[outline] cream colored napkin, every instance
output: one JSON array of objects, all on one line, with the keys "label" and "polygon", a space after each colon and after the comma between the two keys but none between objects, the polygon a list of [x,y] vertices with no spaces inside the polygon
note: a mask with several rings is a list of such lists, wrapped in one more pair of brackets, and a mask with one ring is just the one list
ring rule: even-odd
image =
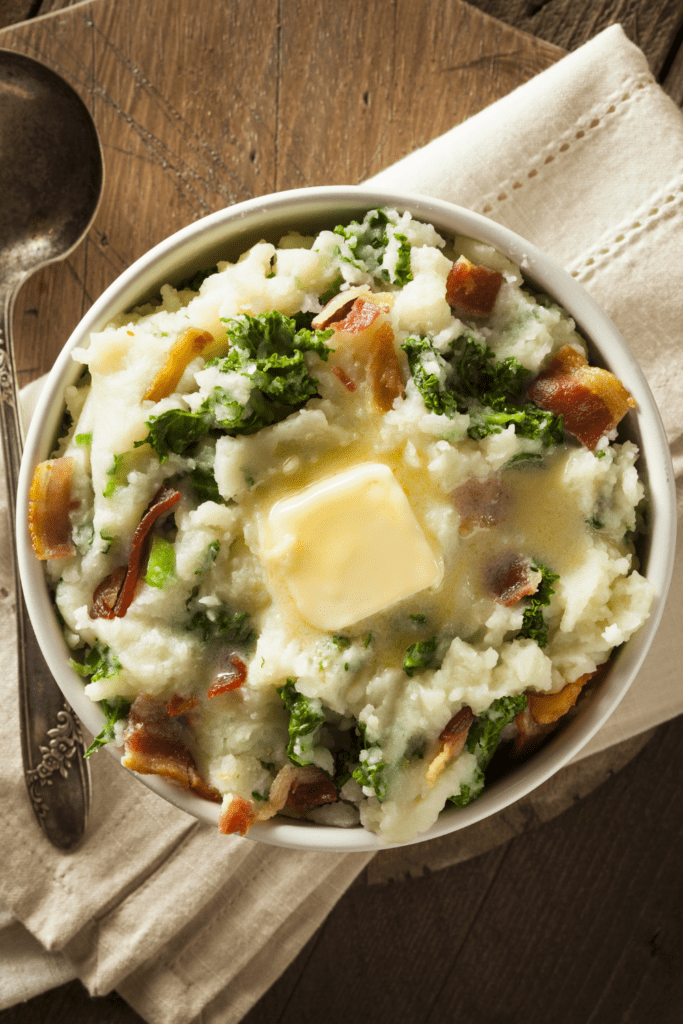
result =
[{"label": "cream colored napkin", "polygon": [[[60,968],[72,967],[94,994],[115,988],[152,1024],[186,1024],[201,1012],[203,1024],[236,1023],[294,957],[368,859],[363,855],[301,854],[260,846],[239,838],[220,836],[155,796],[102,753],[93,762],[95,804],[88,839],[81,850],[67,856],[58,854],[38,835],[23,787],[14,678],[8,670],[0,677],[0,694],[7,717],[0,767],[4,796],[0,809],[0,842],[4,857],[0,896],[46,950],[61,951]],[[683,233],[677,229],[683,202],[683,115],[654,83],[642,54],[616,26],[498,103],[373,179],[373,183],[443,197],[482,212],[525,235],[568,267],[610,313],[640,360],[662,409],[679,473],[682,467],[683,379],[676,356],[683,339]],[[629,697],[589,749],[612,743],[683,711],[683,695],[675,674],[683,658],[682,639],[674,621],[683,582],[680,561],[676,566],[673,595],[654,649]],[[7,566],[0,564],[4,665],[13,664],[12,597]],[[0,1001],[26,997],[9,972]]]}]

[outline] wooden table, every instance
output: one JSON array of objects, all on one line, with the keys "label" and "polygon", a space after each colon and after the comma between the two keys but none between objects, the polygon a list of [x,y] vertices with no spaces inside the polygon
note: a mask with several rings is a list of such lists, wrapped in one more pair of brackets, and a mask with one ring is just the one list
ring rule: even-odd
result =
[{"label": "wooden table", "polygon": [[[453,0],[204,0],[100,0],[71,7],[74,0],[1,0],[0,45],[35,55],[66,76],[89,102],[104,142],[108,192],[88,241],[69,260],[38,273],[21,291],[14,316],[23,382],[44,371],[87,306],[122,269],[154,243],[196,217],[243,198],[292,186],[357,182],[495,100],[618,19],[643,49],[656,75],[676,102],[683,102],[683,8],[679,0],[480,0],[473,6]],[[589,1024],[679,1024],[683,999],[683,898],[680,864],[683,845],[683,718],[602,758],[568,771],[516,808],[498,842],[467,848],[468,859],[456,864],[432,842],[416,857],[378,856],[288,970],[245,1018],[246,1024],[329,1024],[457,1021],[466,1024]],[[142,1019],[116,995],[92,999],[76,981],[0,1014],[0,1024],[131,1024]]]}]

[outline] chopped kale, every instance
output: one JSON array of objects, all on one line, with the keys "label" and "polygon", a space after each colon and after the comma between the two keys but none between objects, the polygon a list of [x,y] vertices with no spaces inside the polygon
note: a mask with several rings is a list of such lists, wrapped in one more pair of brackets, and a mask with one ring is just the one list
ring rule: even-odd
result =
[{"label": "chopped kale", "polygon": [[100,538],[105,542],[106,546],[103,550],[104,554],[108,553],[115,539],[113,536],[107,534],[103,531],[100,531]]},{"label": "chopped kale", "polygon": [[222,500],[213,471],[210,467],[206,468],[198,464],[189,474],[191,482],[197,496],[201,502],[210,501],[221,504]]},{"label": "chopped kale", "polygon": [[368,744],[366,734],[366,725],[357,721],[356,728],[361,745],[358,754],[358,766],[352,771],[352,776],[364,790],[367,795],[375,795],[381,802],[386,795],[388,786],[385,777],[387,765],[383,759],[380,747],[373,744]]},{"label": "chopped kale", "polygon": [[[342,255],[343,260],[372,275],[393,284],[403,286],[413,279],[410,260],[411,246],[406,236],[396,231],[386,212],[382,208],[368,211],[362,222],[353,221],[347,226],[338,225],[333,231],[346,239],[352,257]],[[397,243],[397,252],[393,271],[387,264],[387,253],[393,240]]]},{"label": "chopped kale", "polygon": [[128,452],[113,455],[113,463],[107,471],[107,475],[109,479],[102,493],[104,498],[108,498],[112,496],[118,488],[125,485],[127,477],[125,470],[125,466],[126,456],[131,453]]},{"label": "chopped kale", "polygon": [[559,575],[553,573],[545,566],[541,564],[534,564],[531,569],[541,572],[542,578],[538,588],[534,595],[530,599],[524,611],[522,628],[516,638],[525,638],[534,640],[543,649],[548,643],[548,626],[543,615],[542,608],[550,604],[550,600],[554,592],[551,584],[559,579]]},{"label": "chopped kale", "polygon": [[232,612],[224,605],[216,607],[202,608],[195,611],[185,628],[191,631],[197,630],[205,642],[217,639],[234,642],[244,647],[250,647],[255,638],[255,634],[249,625],[249,615],[244,612]]},{"label": "chopped kale", "polygon": [[479,796],[485,785],[485,772],[499,743],[501,731],[518,714],[525,710],[527,706],[526,695],[508,696],[497,699],[485,710],[471,726],[467,737],[466,748],[476,759],[475,781],[470,785],[462,785],[459,793],[449,798],[457,807],[464,807]]},{"label": "chopped kale", "polygon": [[[305,353],[312,352],[326,360],[330,350],[325,343],[332,331],[317,332],[305,327],[298,327],[296,322],[276,310],[256,317],[245,315],[227,321],[227,334],[230,347],[227,355],[210,361],[206,366],[214,366],[224,373],[238,373],[250,379],[251,389],[246,405],[236,400],[227,388],[216,386],[195,412],[181,409],[169,410],[147,421],[149,436],[135,445],[150,443],[163,463],[171,452],[182,454],[211,432],[233,435],[255,433],[263,427],[280,421],[305,405],[308,400],[317,394],[317,380],[308,374]],[[199,486],[206,485],[206,477],[199,474]]]},{"label": "chopped kale", "polygon": [[333,635],[331,641],[340,651],[344,650],[349,648],[351,644],[351,639],[347,637],[340,635]]},{"label": "chopped kale", "polygon": [[466,413],[470,415],[469,437],[480,440],[492,433],[499,433],[512,423],[518,436],[541,441],[544,447],[562,443],[564,436],[562,417],[553,415],[530,402],[520,402],[529,373],[515,358],[497,359],[490,348],[468,334],[452,341],[446,354],[439,353],[427,338],[409,338],[401,345],[407,354],[412,377],[428,409],[439,414],[453,416],[457,413]]},{"label": "chopped kale", "polygon": [[144,440],[135,442],[136,448],[148,442],[155,451],[161,463],[166,461],[171,453],[182,454],[196,443],[211,430],[214,424],[213,417],[202,408],[199,412],[194,413],[183,409],[170,409],[157,416],[152,416],[145,424],[150,432]]},{"label": "chopped kale", "polygon": [[175,578],[175,549],[172,543],[160,536],[154,536],[148,562],[147,569],[144,579],[152,587],[161,589]]},{"label": "chopped kale", "polygon": [[119,660],[107,645],[101,645],[98,641],[88,650],[82,663],[70,658],[71,667],[82,677],[91,677],[92,682],[118,675],[121,668]]},{"label": "chopped kale", "polygon": [[290,714],[289,727],[289,742],[287,748],[287,756],[292,763],[298,766],[314,764],[313,751],[318,742],[320,729],[324,723],[325,717],[320,699],[307,698],[296,690],[294,679],[287,679],[285,686],[278,688],[278,692]]},{"label": "chopped kale", "polygon": [[425,623],[427,618],[426,614],[422,613],[416,613],[409,616],[411,620],[417,623]]},{"label": "chopped kale", "polygon": [[408,676],[413,676],[416,672],[428,669],[439,669],[442,659],[440,655],[438,640],[435,636],[428,640],[416,642],[408,647],[403,663],[403,668]]},{"label": "chopped kale", "polygon": [[331,286],[323,293],[319,297],[319,302],[324,306],[334,297],[338,294],[344,282],[344,277],[340,274],[338,274]]},{"label": "chopped kale", "polygon": [[208,544],[198,568],[195,569],[195,575],[202,575],[208,571],[214,563],[220,550],[220,541],[216,539]]},{"label": "chopped kale", "polygon": [[126,719],[132,705],[131,701],[119,696],[107,700],[103,700],[99,703],[108,719],[102,729],[84,753],[86,759],[103,746],[115,740],[115,726],[117,722]]}]

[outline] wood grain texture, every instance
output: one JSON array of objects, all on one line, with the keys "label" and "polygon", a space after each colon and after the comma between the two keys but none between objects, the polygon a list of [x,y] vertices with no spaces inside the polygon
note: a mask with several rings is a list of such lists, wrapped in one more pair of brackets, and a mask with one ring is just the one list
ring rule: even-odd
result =
[{"label": "wood grain texture", "polygon": [[681,47],[677,35],[683,24],[683,6],[679,0],[470,0],[472,5],[492,16],[518,28],[569,50],[574,50],[611,24],[620,23],[629,37],[643,50],[655,75],[659,76],[667,62],[672,46]]},{"label": "wood grain texture", "polygon": [[[64,262],[39,272],[21,289],[14,314],[21,384],[46,370],[91,302],[134,260],[167,235],[202,215],[251,196],[304,185],[356,183],[461,121],[557,60],[563,51],[492,20],[465,4],[427,0],[418,7],[408,0],[348,0],[341,19],[336,0],[254,0],[249,5],[233,0],[218,4],[204,0],[201,17],[187,18],[188,0],[97,0],[69,11],[4,32],[4,43],[48,63],[76,87],[91,109],[104,146],[106,190],[98,218],[85,244]],[[239,40],[226,60],[226,41]]]},{"label": "wood grain texture", "polygon": [[23,21],[67,8],[78,2],[78,0],[0,0],[0,29],[19,23]]}]

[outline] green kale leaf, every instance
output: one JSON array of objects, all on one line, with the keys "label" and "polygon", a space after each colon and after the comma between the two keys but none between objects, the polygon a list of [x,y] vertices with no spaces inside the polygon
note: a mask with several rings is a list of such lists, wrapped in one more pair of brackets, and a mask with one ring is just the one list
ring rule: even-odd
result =
[{"label": "green kale leaf", "polygon": [[161,589],[175,578],[175,549],[172,543],[160,536],[154,536],[144,579],[152,587]]},{"label": "green kale leaf", "polygon": [[[220,372],[240,374],[250,379],[251,389],[245,405],[235,399],[228,389],[220,386],[215,387],[196,412],[180,409],[169,410],[147,421],[149,435],[135,446],[150,443],[163,463],[171,452],[183,454],[209,432],[233,435],[254,433],[268,425],[282,420],[305,405],[308,400],[317,394],[317,380],[308,373],[305,352],[312,352],[326,360],[330,350],[325,342],[333,331],[320,332],[297,326],[296,321],[275,310],[257,317],[244,315],[227,321],[227,335],[230,347],[227,355],[207,362],[207,366],[216,366]],[[200,472],[196,479],[200,488],[207,485],[215,495],[205,475]]]},{"label": "green kale leaf", "polygon": [[[347,226],[338,225],[333,231],[346,239],[352,257],[342,255],[342,259],[360,269],[393,284],[403,286],[413,279],[411,268],[411,246],[405,234],[397,232],[384,209],[376,209],[368,212],[362,222],[353,221]],[[394,271],[385,265],[387,251],[393,238],[399,244]]]},{"label": "green kale leaf", "polygon": [[251,646],[255,639],[255,633],[249,625],[249,614],[244,612],[232,612],[224,605],[216,607],[200,608],[195,611],[185,628],[190,631],[198,631],[203,641],[208,642],[219,639],[236,643],[246,648]]},{"label": "green kale leaf", "polygon": [[525,638],[534,640],[540,648],[544,648],[548,641],[548,626],[544,618],[542,609],[550,604],[550,600],[555,592],[551,585],[559,579],[559,575],[553,573],[545,566],[541,564],[534,564],[531,569],[541,572],[542,578],[538,588],[534,595],[530,599],[524,611],[522,627],[517,635],[518,639]]},{"label": "green kale leaf", "polygon": [[388,785],[385,778],[387,765],[383,759],[380,747],[373,744],[368,744],[366,734],[366,727],[362,722],[357,722],[356,727],[359,738],[362,745],[358,753],[358,766],[352,771],[352,776],[364,790],[366,795],[375,795],[379,801],[383,800],[387,794]]},{"label": "green kale leaf", "polygon": [[107,700],[103,700],[99,703],[108,719],[102,729],[84,753],[86,759],[103,746],[115,740],[115,726],[117,722],[126,719],[132,705],[131,701],[119,696]]},{"label": "green kale leaf", "polygon": [[121,668],[121,664],[116,656],[107,645],[101,645],[98,641],[88,650],[82,663],[70,658],[71,667],[82,677],[90,677],[91,681],[95,682],[118,675]]},{"label": "green kale leaf", "polygon": [[516,696],[508,696],[497,699],[485,710],[471,726],[467,737],[466,748],[476,759],[475,779],[471,785],[462,785],[459,793],[449,798],[458,807],[465,807],[481,794],[485,783],[485,771],[489,764],[498,745],[502,729],[513,720],[515,716],[527,708],[527,697],[523,694]]},{"label": "green kale leaf", "polygon": [[440,653],[438,640],[436,636],[426,641],[419,641],[409,646],[402,666],[408,676],[413,676],[416,672],[428,669],[436,669],[440,668],[442,660]]},{"label": "green kale leaf", "polygon": [[522,402],[521,398],[529,373],[514,357],[497,360],[493,351],[470,335],[466,335],[451,342],[448,352],[441,354],[427,338],[409,338],[401,345],[407,355],[413,380],[429,410],[439,414],[453,416],[457,413],[466,413],[470,415],[469,437],[480,440],[492,433],[499,433],[512,423],[518,436],[538,440],[546,447],[563,442],[564,435],[562,418],[539,408],[533,402]]},{"label": "green kale leaf", "polygon": [[314,763],[313,752],[318,743],[320,730],[325,720],[321,700],[314,698],[308,698],[297,692],[294,679],[287,679],[285,686],[278,688],[278,692],[290,714],[289,727],[289,740],[287,748],[287,756],[292,763],[300,767]]}]

